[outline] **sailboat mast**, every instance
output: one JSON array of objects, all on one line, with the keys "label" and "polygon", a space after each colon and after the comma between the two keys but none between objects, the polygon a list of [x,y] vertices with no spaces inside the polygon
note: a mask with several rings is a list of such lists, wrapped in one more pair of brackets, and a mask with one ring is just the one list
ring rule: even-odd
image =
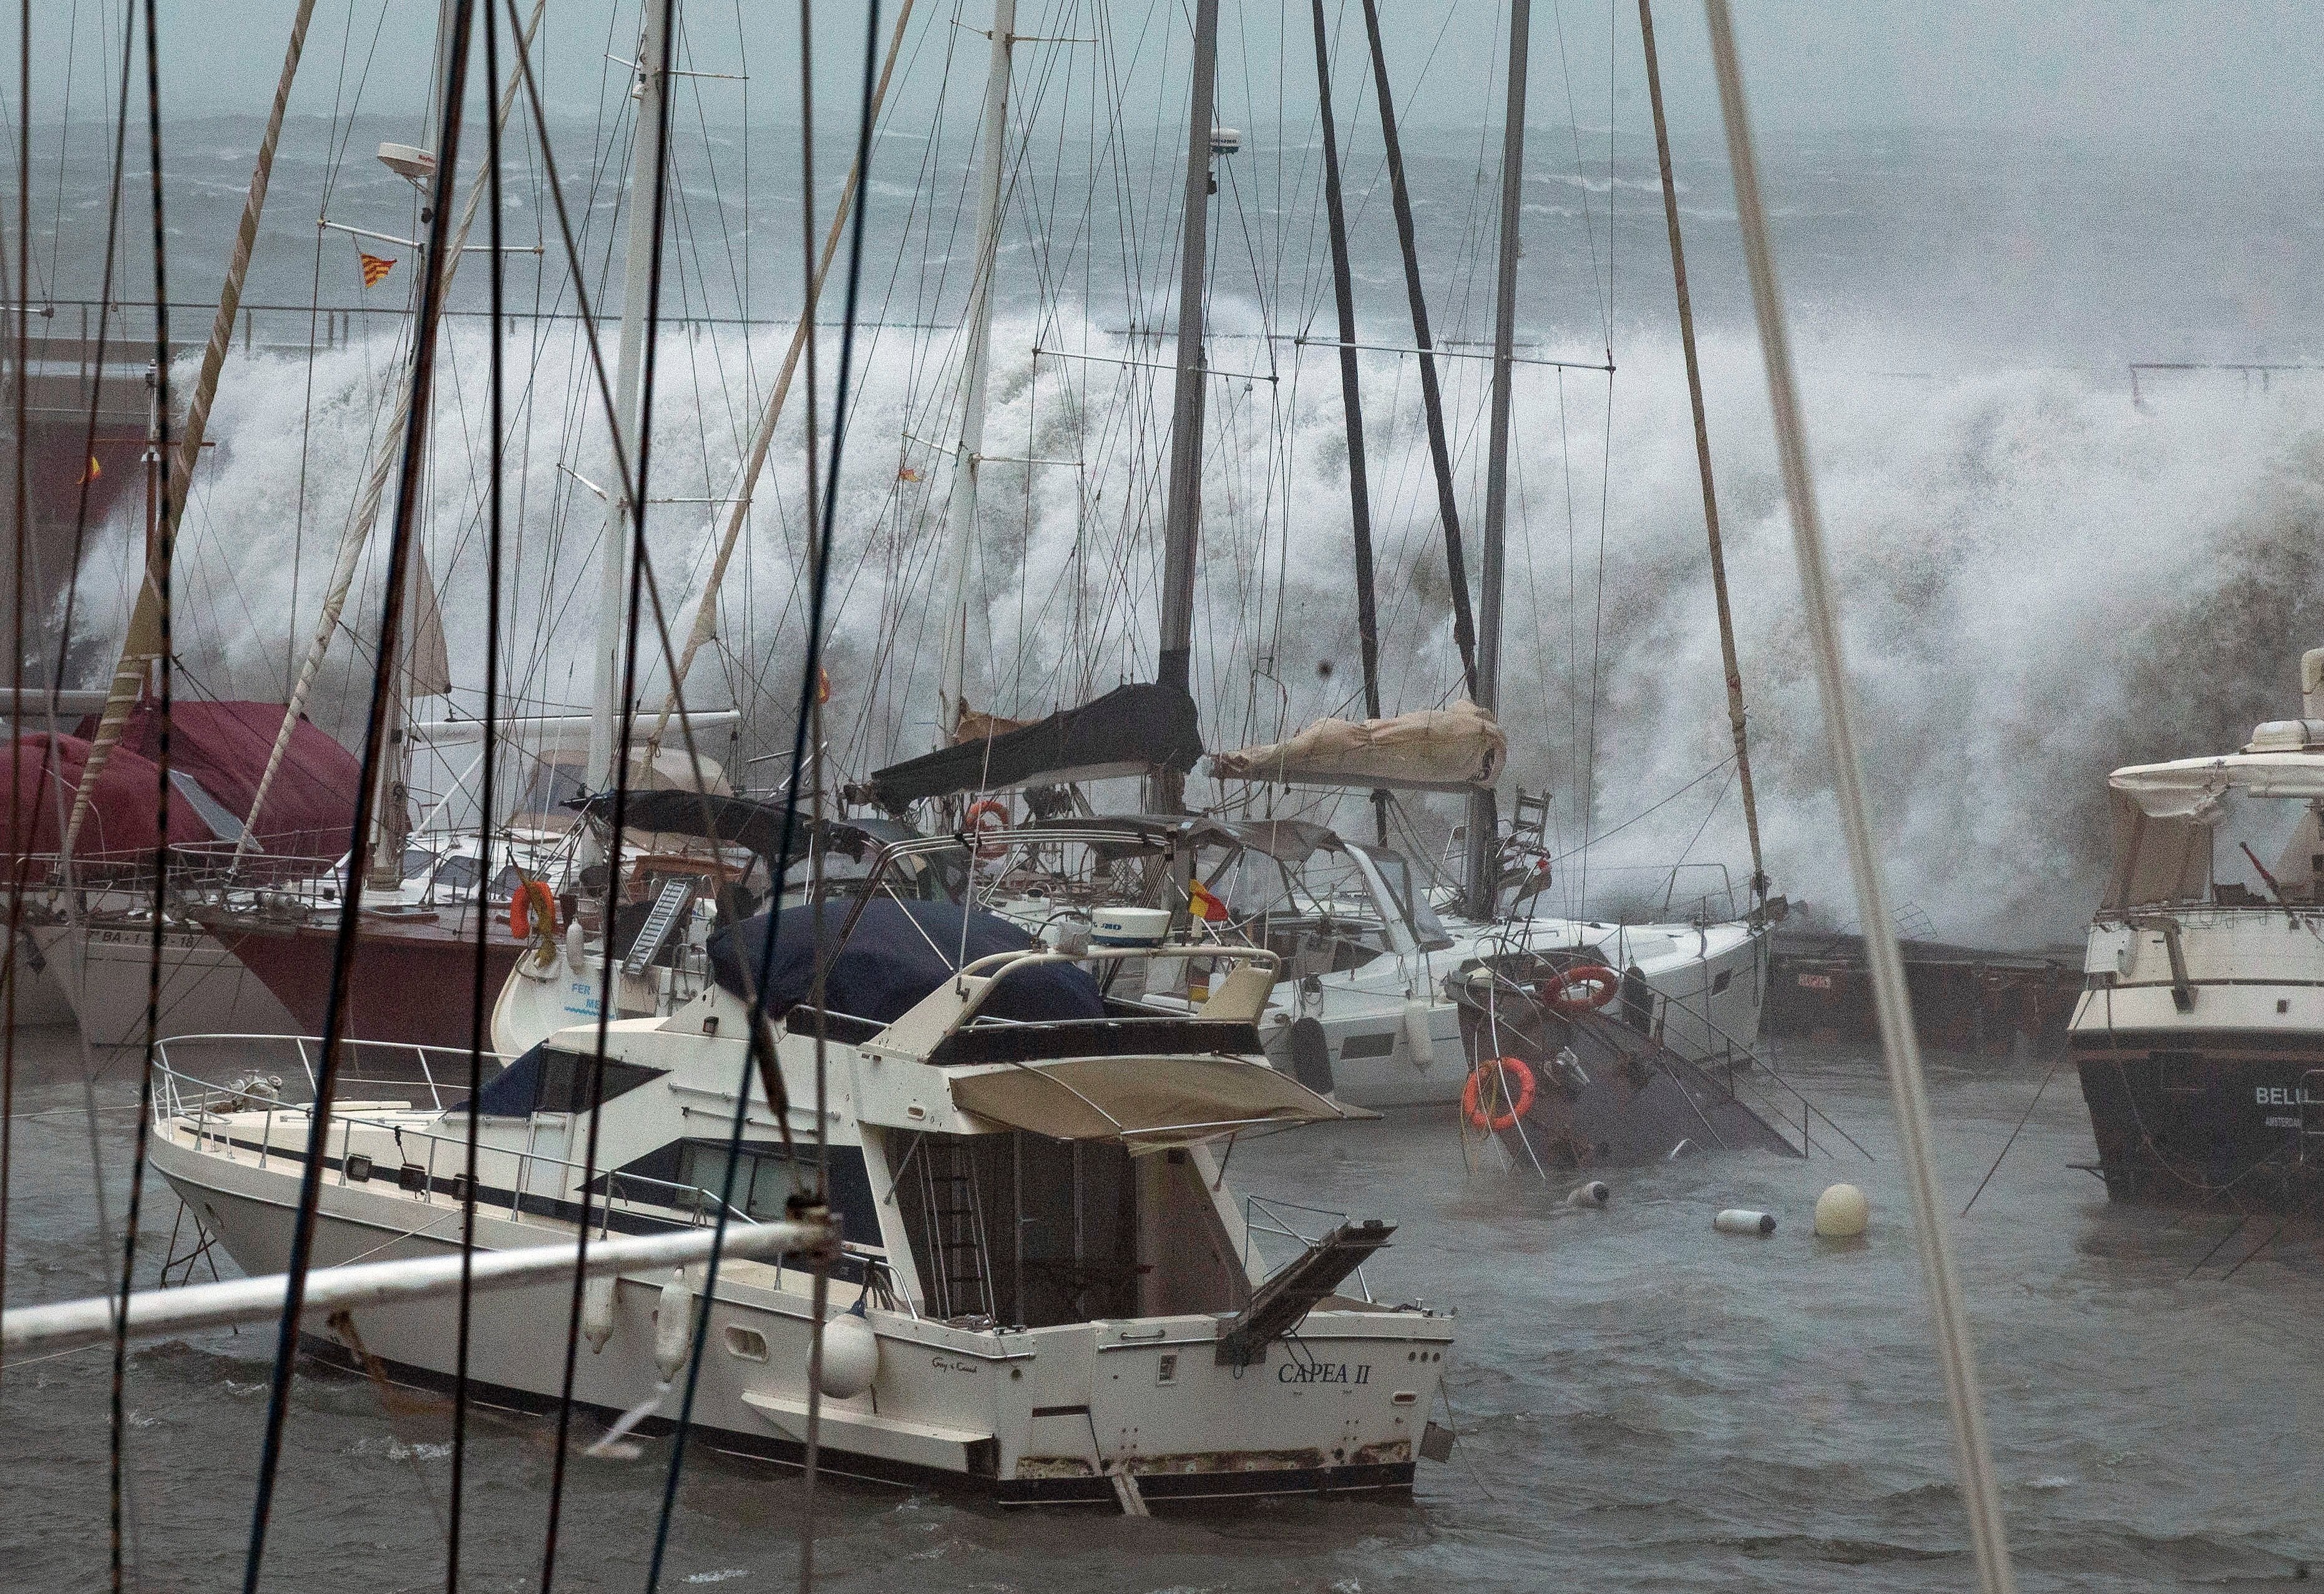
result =
[{"label": "sailboat mast", "polygon": [[[1332,86],[1331,60],[1323,0],[1311,0],[1324,167],[1324,188],[1340,339],[1339,358],[1348,459],[1362,681],[1367,717],[1378,719],[1383,713],[1379,686],[1376,581],[1351,275]],[[1388,843],[1388,791],[1373,792],[1377,840]]]},{"label": "sailboat mast", "polygon": [[[1498,714],[1498,689],[1503,621],[1508,450],[1511,419],[1516,278],[1518,255],[1529,43],[1529,0],[1512,0],[1510,15],[1489,447],[1481,558],[1475,702],[1489,713]],[[1479,920],[1492,917],[1498,907],[1498,818],[1495,791],[1487,787],[1472,792],[1468,805],[1466,869],[1470,915]]]},{"label": "sailboat mast", "polygon": [[[409,794],[410,755],[408,741],[410,701],[416,691],[415,641],[429,578],[421,545],[407,562],[397,635],[383,640],[380,668],[392,671],[393,686],[385,699],[381,726],[381,746],[367,850],[368,889],[389,891],[399,888],[404,877],[403,861],[411,825]],[[426,248],[435,209],[447,196],[447,173],[439,163],[422,187],[418,269],[433,274],[444,269]],[[445,55],[457,32],[458,0],[439,0],[436,60],[431,79],[439,94],[447,79]],[[409,479],[416,484],[426,481],[428,426],[425,416],[414,434],[423,449],[420,472]],[[441,126],[442,106],[429,106],[429,124]]]},{"label": "sailboat mast", "polygon": [[1638,0],[1643,45],[1674,281],[1680,329],[1690,395],[1715,606],[1720,631],[1731,733],[1737,763],[1738,783],[1752,861],[1752,893],[1756,904],[1765,900],[1767,889],[1748,754],[1745,702],[1728,588],[1702,383],[1651,12],[1650,0]]},{"label": "sailboat mast", "polygon": [[[1164,530],[1164,569],[1157,681],[1185,693],[1191,691],[1191,635],[1195,561],[1200,532],[1202,438],[1207,375],[1204,347],[1203,290],[1206,267],[1207,217],[1211,188],[1218,10],[1217,0],[1197,0],[1185,195],[1170,465]],[[1173,769],[1156,772],[1149,782],[1148,806],[1157,813],[1176,813],[1183,807],[1184,777]]]},{"label": "sailboat mast", "polygon": [[964,707],[968,551],[974,536],[987,403],[991,326],[1016,8],[1015,0],[995,0],[982,116],[978,228],[967,322],[969,343],[964,369],[960,429],[956,438],[946,512],[948,536],[937,588],[945,604],[936,746],[951,742]]},{"label": "sailboat mast", "polygon": [[[653,198],[662,159],[662,114],[665,7],[655,0],[646,0],[632,93],[637,104],[624,273],[624,298],[614,383],[613,427],[623,458],[636,459],[640,440],[641,374],[648,319],[655,224]],[[600,554],[602,589],[595,648],[591,723],[586,772],[593,791],[612,790],[620,771],[631,705],[617,702],[625,637],[632,505],[617,475],[608,493]]]},{"label": "sailboat mast", "polygon": [[1388,171],[1416,348],[1424,411],[1445,543],[1455,644],[1461,658],[1465,689],[1474,696],[1477,673],[1474,622],[1432,335],[1416,247],[1416,229],[1375,0],[1362,0]]}]

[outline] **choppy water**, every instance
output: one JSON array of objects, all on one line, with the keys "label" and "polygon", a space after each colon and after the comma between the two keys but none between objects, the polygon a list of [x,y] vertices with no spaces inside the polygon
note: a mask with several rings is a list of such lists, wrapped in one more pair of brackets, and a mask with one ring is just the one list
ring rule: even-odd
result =
[{"label": "choppy water", "polygon": [[[1855,1051],[1793,1054],[1786,1069],[1880,1160],[1702,1159],[1618,1175],[1608,1212],[1570,1215],[1531,1177],[1463,1172],[1451,1126],[1429,1113],[1252,1143],[1233,1159],[1242,1188],[1399,1220],[1398,1242],[1370,1272],[1379,1294],[1457,1305],[1462,1322],[1449,1380],[1462,1440],[1452,1465],[1424,1467],[1414,1501],[1283,1505],[1135,1522],[1093,1512],[1016,1514],[936,1495],[825,1485],[819,1496],[821,1583],[834,1589],[1390,1590],[1582,1589],[1957,1589],[1972,1585],[1945,1419],[1877,1058]],[[2068,1166],[2094,1156],[2078,1087],[2062,1067],[1955,1239],[1980,1346],[1991,1430],[2022,1586],[2030,1590],[2220,1586],[2292,1580],[2299,1562],[2324,1560],[2315,1325],[2324,1315],[2315,1233],[2243,1230],[2203,1263],[2229,1225],[2108,1207],[2095,1179]],[[391,1414],[363,1381],[319,1371],[300,1379],[269,1565],[272,1589],[439,1588],[448,1414],[433,1407]],[[238,1580],[272,1341],[248,1331],[143,1345],[131,1359],[132,1476],[143,1588],[225,1589]],[[49,1590],[103,1585],[106,1362],[101,1350],[8,1368],[0,1391],[0,1555],[8,1588]],[[8,1281],[11,1302],[78,1295],[98,1285],[77,1046],[44,1031],[21,1048]],[[803,1490],[796,1478],[705,1454],[688,1467],[665,1587],[790,1588]],[[535,1587],[550,1453],[547,1422],[484,1414],[474,1428],[467,1554],[477,1590]],[[559,1588],[640,1589],[667,1441],[633,1463],[574,1460]],[[1959,1207],[2043,1083],[2041,1062],[1938,1058],[1931,1083],[1945,1179]],[[1860,1246],[1817,1242],[1808,1222],[1815,1192],[1839,1175],[1870,1191],[1875,1225]],[[1766,1241],[1715,1236],[1710,1214],[1730,1203],[1766,1206],[1783,1223]],[[118,1212],[131,1115],[106,1110],[100,1136]],[[110,1061],[97,1086],[108,1107],[129,1098],[134,1071]],[[152,1220],[165,1235],[175,1203],[161,1193]]]}]

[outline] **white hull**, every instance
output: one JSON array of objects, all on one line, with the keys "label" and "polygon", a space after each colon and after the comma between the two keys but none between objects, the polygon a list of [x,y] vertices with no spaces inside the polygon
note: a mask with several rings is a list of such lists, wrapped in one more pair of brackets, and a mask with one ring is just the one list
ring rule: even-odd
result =
[{"label": "white hull", "polygon": [[[1324,1276],[1264,1331],[1250,1328],[1269,1276],[1213,1140],[1347,1115],[1251,1059],[1200,1048],[1249,1035],[1271,972],[1245,971],[1199,1019],[1149,1018],[1148,1035],[1187,1040],[1184,1053],[1122,1053],[1114,1018],[1028,1027],[973,1022],[993,979],[987,961],[939,987],[878,1034],[829,1043],[834,1206],[849,1240],[827,1307],[828,1330],[863,1376],[834,1383],[827,1352],[820,1444],[833,1472],[905,1482],[956,1481],[1010,1503],[1087,1503],[1408,1488],[1453,1331],[1446,1315],[1337,1295],[1339,1283],[1393,1228],[1342,1225],[1296,1263]],[[487,1085],[475,1194],[479,1245],[496,1249],[567,1241],[586,1212],[624,1231],[697,1225],[718,1199],[704,1184],[745,1067],[750,1027],[739,1002],[715,987],[669,1019],[617,1021],[611,1031],[598,1175],[572,1164],[587,1118],[557,1103],[587,1074],[595,1026],[569,1028]],[[246,1272],[286,1267],[309,1129],[307,1110],[189,1078],[162,1055],[152,1163]],[[341,1101],[327,1138],[314,1265],[443,1254],[456,1247],[466,1112],[438,1109],[423,1083],[404,1101]],[[710,1312],[696,1415],[706,1443],[782,1461],[801,1458],[814,1285],[800,1267],[738,1260],[723,1267]],[[706,1276],[701,1267],[625,1275],[589,1295],[574,1396],[588,1408],[669,1418]],[[562,1283],[477,1296],[472,1376],[515,1405],[553,1405],[558,1395],[571,1285]],[[455,1367],[454,1315],[440,1303],[364,1308],[305,1330],[424,1383],[444,1380]],[[754,1084],[744,1202],[779,1202],[788,1158]],[[221,1078],[282,1071],[279,1047],[225,1038],[198,1044]],[[816,1041],[780,1026],[776,1057],[794,1101],[815,1087]],[[1028,1039],[1063,1049],[1053,1058],[979,1064],[956,1055],[967,1046],[1021,1051]],[[392,1046],[362,1063],[367,1088],[399,1093]],[[1029,1118],[1018,1130],[960,1104],[983,1081],[981,1110]]]},{"label": "white hull", "polygon": [[68,1024],[74,1021],[74,1012],[54,967],[46,961],[34,934],[28,929],[14,953],[14,1022],[20,1028]]},{"label": "white hull", "polygon": [[[823,1402],[822,1464],[833,1473],[896,1482],[950,1478],[987,1486],[1006,1501],[1115,1503],[1108,1470],[1121,1466],[1138,1475],[1148,1497],[1259,1495],[1314,1487],[1308,1473],[1335,1473],[1333,1491],[1407,1487],[1438,1365],[1449,1334],[1442,1322],[1332,1313],[1353,1332],[1314,1320],[1301,1332],[1298,1360],[1284,1354],[1243,1372],[1213,1365],[1217,1322],[1207,1315],[1076,1324],[998,1336],[874,1309],[864,1315],[881,1342],[879,1396]],[[727,1263],[712,1313],[694,1419],[705,1443],[780,1460],[796,1460],[804,1434],[811,1298],[807,1275],[759,1263]],[[153,1143],[153,1164],[247,1272],[279,1271],[288,1263],[297,1165],[228,1163],[165,1135]],[[557,1402],[569,1284],[481,1293],[475,1299],[471,1376],[512,1405],[530,1408]],[[610,1336],[601,1351],[584,1346],[576,1363],[575,1400],[604,1414],[627,1410],[657,1395],[657,1317],[670,1275],[621,1276],[613,1286]],[[446,1254],[456,1248],[436,1237],[414,1238],[410,1198],[332,1183],[325,1189],[314,1265]],[[370,1355],[432,1383],[452,1373],[451,1315],[440,1301],[358,1313],[355,1337]],[[478,1242],[488,1249],[540,1243],[570,1229],[479,1212]],[[355,1347],[329,1323],[310,1319],[306,1331],[351,1352]],[[1348,1383],[1314,1379],[1314,1366],[1348,1369]],[[678,1397],[667,1391],[655,1417],[674,1417]],[[1248,1458],[1240,1470],[1220,1467],[1222,1453]],[[1164,1357],[1175,1358],[1171,1383],[1160,1383]],[[438,1214],[457,1212],[438,1195]]]},{"label": "white hull", "polygon": [[[1467,1076],[1457,1007],[1444,998],[1443,981],[1472,959],[1513,952],[1594,947],[1617,972],[1636,965],[1656,998],[1649,1027],[1665,1046],[1688,1062],[1720,1058],[1729,1044],[1748,1047],[1757,1037],[1767,966],[1767,932],[1741,924],[1627,926],[1535,919],[1508,922],[1484,937],[1469,926],[1449,923],[1455,944],[1440,952],[1404,957],[1383,956],[1360,969],[1320,977],[1321,1003],[1309,1002],[1330,1046],[1333,1095],[1351,1105],[1374,1109],[1438,1105],[1457,1102]],[[1272,1061],[1288,1067],[1287,1040],[1299,994],[1286,984],[1264,1028]],[[1426,1054],[1416,1054],[1412,1031],[1425,1021],[1430,1045]]]},{"label": "white hull", "polygon": [[[146,1018],[152,944],[150,926],[114,922],[91,926],[77,939],[66,925],[45,926],[30,933],[69,1010],[91,1046],[112,1046],[142,1044]],[[290,1034],[298,1027],[286,1008],[222,944],[198,927],[186,925],[171,927],[164,935],[159,1029],[162,1038],[198,1034]]]}]

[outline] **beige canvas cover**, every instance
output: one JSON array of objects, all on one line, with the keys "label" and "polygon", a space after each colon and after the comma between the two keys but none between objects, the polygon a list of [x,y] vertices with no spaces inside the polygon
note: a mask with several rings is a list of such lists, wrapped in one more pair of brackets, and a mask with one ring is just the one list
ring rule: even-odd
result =
[{"label": "beige canvas cover", "polygon": [[2182,815],[2157,816],[2149,814],[2129,795],[2118,789],[2112,793],[2113,862],[2103,902],[2104,909],[2118,911],[2143,905],[2201,900],[2209,893],[2213,830],[2200,820]]},{"label": "beige canvas cover", "polygon": [[1489,788],[1499,780],[1507,758],[1507,736],[1489,713],[1464,699],[1443,710],[1427,710],[1360,723],[1330,718],[1316,722],[1285,742],[1212,755],[1210,762],[1213,777],[1284,784],[1314,784],[1414,789],[1452,790]]},{"label": "beige canvas cover", "polygon": [[1196,1143],[1258,1127],[1377,1118],[1364,1110],[1340,1106],[1264,1064],[1221,1055],[1084,1057],[1017,1065],[953,1077],[954,1104],[968,1112],[1058,1140],[1119,1140],[1135,1152]]},{"label": "beige canvas cover", "polygon": [[2222,801],[2230,791],[2258,798],[2324,798],[2324,751],[2266,751],[2182,760],[2116,769],[2108,779],[2111,790],[2130,799],[2150,817],[2181,816],[2213,824],[2220,815]]}]

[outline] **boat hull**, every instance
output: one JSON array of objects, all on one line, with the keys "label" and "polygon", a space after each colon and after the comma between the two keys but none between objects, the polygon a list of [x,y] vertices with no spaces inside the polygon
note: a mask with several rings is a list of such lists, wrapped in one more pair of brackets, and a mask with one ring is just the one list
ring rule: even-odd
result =
[{"label": "boat hull", "polygon": [[2310,1206],[2324,1193],[2324,1036],[2171,1029],[2076,1035],[2072,1048],[2109,1198],[2144,1204],[2280,1211]]},{"label": "boat hull", "polygon": [[[152,952],[152,930],[148,925],[102,922],[85,926],[78,938],[61,922],[29,932],[55,986],[89,1045],[106,1047],[143,1044],[145,1035]],[[174,925],[164,934],[158,1031],[161,1038],[200,1034],[280,1034],[290,1031],[293,1018],[281,1002],[225,944],[197,926]]]},{"label": "boat hull", "polygon": [[[1390,973],[1366,969],[1321,981],[1323,998],[1316,1014],[1328,1046],[1330,1092],[1340,1101],[1373,1110],[1449,1105],[1458,1101],[1466,1083],[1468,1061],[1457,1005],[1435,991],[1435,1000],[1408,1005]],[[1750,1046],[1757,1035],[1767,966],[1766,933],[1738,928],[1716,940],[1707,935],[1653,959],[1640,974],[1653,999],[1647,1026],[1668,1052],[1688,1063],[1720,1060],[1736,1046]],[[1569,948],[1580,938],[1565,921],[1535,921],[1509,938],[1508,949]],[[1506,954],[1501,944],[1465,940],[1430,960],[1428,973],[1441,980],[1477,957]],[[1291,1068],[1291,990],[1279,991],[1281,1015],[1266,1030],[1269,1057],[1280,1067]],[[1430,1043],[1425,1053],[1415,1046],[1414,1029],[1425,1020]]]},{"label": "boat hull", "polygon": [[[343,1033],[355,1039],[450,1047],[471,1045],[475,1011],[474,920],[462,917],[417,921],[366,917],[361,926],[343,1017]],[[213,926],[216,941],[263,983],[284,1013],[281,1024],[263,1032],[319,1035],[326,1029],[337,937],[336,924],[303,923],[285,926]],[[484,992],[487,1010],[527,946],[494,923],[487,938]]]},{"label": "boat hull", "polygon": [[[1236,1368],[1219,1359],[1216,1318],[1180,1314],[995,1332],[874,1309],[863,1313],[881,1350],[874,1394],[822,1402],[819,1465],[835,1475],[882,1483],[965,1488],[1006,1504],[1120,1504],[1116,1474],[1127,1474],[1153,1503],[1407,1490],[1451,1340],[1449,1322],[1374,1309],[1333,1310],[1328,1302],[1303,1323],[1296,1346],[1277,1345],[1257,1364]],[[694,1418],[700,1443],[781,1465],[803,1460],[808,1296],[799,1270],[730,1261],[711,1304]],[[280,1271],[289,1259],[302,1153],[285,1150],[283,1125],[261,1165],[256,1122],[198,1135],[182,1119],[156,1128],[152,1164],[246,1273]],[[621,1276],[613,1285],[602,1350],[585,1346],[576,1363],[574,1400],[605,1415],[661,1399],[649,1429],[667,1429],[670,1397],[659,1314],[680,1303],[702,1311],[699,1267],[678,1287],[669,1270]],[[458,1212],[441,1165],[417,1195],[388,1181],[348,1183],[344,1159],[327,1156],[313,1265],[451,1253]],[[480,1292],[473,1308],[472,1377],[495,1404],[539,1411],[557,1403],[570,1284]],[[438,1300],[309,1317],[300,1326],[337,1360],[384,1378],[441,1387],[454,1364],[453,1313]],[[484,1248],[569,1241],[570,1225],[529,1215],[516,1221],[500,1192],[479,1188],[477,1239]]]}]

